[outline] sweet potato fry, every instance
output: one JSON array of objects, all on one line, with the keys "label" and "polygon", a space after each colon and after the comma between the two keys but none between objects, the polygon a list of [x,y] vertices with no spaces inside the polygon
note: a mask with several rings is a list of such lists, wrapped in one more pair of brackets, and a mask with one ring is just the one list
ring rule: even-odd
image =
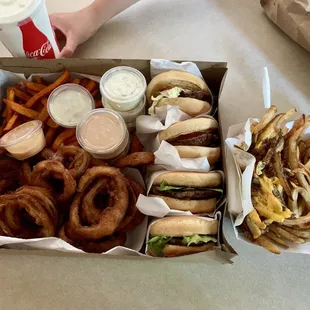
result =
[{"label": "sweet potato fry", "polygon": [[47,125],[51,128],[57,128],[60,126],[58,124],[54,122],[51,118],[48,118],[46,122]]},{"label": "sweet potato fry", "polygon": [[96,89],[91,92],[91,95],[95,98],[99,93],[99,88]]},{"label": "sweet potato fry", "polygon": [[102,101],[100,100],[96,100],[95,103],[95,108],[97,109],[98,108],[102,108],[103,106],[102,105]]},{"label": "sweet potato fry", "polygon": [[21,99],[26,102],[26,101],[30,100],[31,97],[24,92],[20,90],[15,87],[13,88],[15,93],[15,94],[17,98]]},{"label": "sweet potato fry", "polygon": [[66,70],[55,82],[49,85],[43,89],[38,93],[31,98],[31,99],[27,101],[26,106],[27,108],[31,108],[32,107],[40,100],[44,97],[48,96],[54,89],[63,84],[67,82],[70,78],[70,74],[68,70]]},{"label": "sweet potato fry", "polygon": [[130,150],[130,153],[141,152],[143,151],[143,146],[138,138],[136,134],[134,134],[132,138],[132,142]]},{"label": "sweet potato fry", "polygon": [[57,128],[52,128],[50,127],[47,131],[45,135],[46,143],[46,147],[50,147],[52,145],[57,133]]},{"label": "sweet potato fry", "polygon": [[[26,87],[25,89],[28,94],[32,96],[34,96],[38,94],[38,92],[30,89]],[[30,98],[27,102],[32,98],[30,96]]]},{"label": "sweet potato fry", "polygon": [[80,84],[81,80],[82,79],[76,78],[73,79],[69,82],[75,84]]},{"label": "sweet potato fry", "polygon": [[5,102],[7,106],[11,108],[11,109],[19,114],[20,114],[32,119],[37,119],[39,115],[39,113],[31,109],[25,107],[12,101],[6,99],[2,100]]},{"label": "sweet potato fry", "polygon": [[48,108],[47,110],[47,105],[45,105],[41,111],[39,115],[38,119],[44,123],[49,117]]},{"label": "sweet potato fry", "polygon": [[16,113],[14,113],[14,114],[6,124],[5,128],[4,126],[4,131],[6,132],[11,130],[16,127],[16,124],[19,118],[20,118],[18,114]]},{"label": "sweet potato fry", "polygon": [[81,78],[80,85],[86,88],[87,84],[88,84],[89,80],[88,78],[83,78],[82,80]]},{"label": "sweet potato fry", "polygon": [[75,128],[66,128],[68,129],[64,129],[64,130],[55,140],[52,146],[52,150],[56,152],[60,146],[64,143],[64,141],[71,137],[75,136],[76,131]]},{"label": "sweet potato fry", "polygon": [[32,81],[38,84],[46,85],[46,87],[49,83],[41,77],[39,76],[33,76]]},{"label": "sweet potato fry", "polygon": [[45,88],[46,88],[46,85],[36,83],[27,81],[23,81],[24,85],[29,89],[34,91],[39,92]]},{"label": "sweet potato fry", "polygon": [[[15,99],[15,93],[13,88],[7,88],[7,100],[14,101]],[[8,105],[6,108],[7,112],[6,113],[6,122],[7,124],[9,120],[10,120],[13,115],[13,110]]]},{"label": "sweet potato fry", "polygon": [[93,80],[89,80],[85,87],[89,92],[91,92],[95,90],[98,84],[97,82]]}]

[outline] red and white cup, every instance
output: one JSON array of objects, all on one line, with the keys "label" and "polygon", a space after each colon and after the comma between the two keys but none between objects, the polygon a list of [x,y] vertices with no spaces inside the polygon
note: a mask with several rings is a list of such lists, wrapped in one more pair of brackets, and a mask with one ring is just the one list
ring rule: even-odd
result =
[{"label": "red and white cup", "polygon": [[12,54],[14,57],[23,57],[45,59],[58,58],[59,54],[59,48],[54,31],[51,25],[46,6],[45,0],[0,0],[0,40]]}]

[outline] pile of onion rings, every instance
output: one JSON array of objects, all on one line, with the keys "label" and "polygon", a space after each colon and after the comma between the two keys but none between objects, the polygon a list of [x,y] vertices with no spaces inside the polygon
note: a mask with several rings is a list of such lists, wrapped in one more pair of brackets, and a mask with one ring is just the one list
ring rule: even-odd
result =
[{"label": "pile of onion rings", "polygon": [[128,179],[117,169],[113,167],[102,166],[88,169],[81,178],[77,187],[77,193],[70,208],[69,218],[60,231],[59,237],[71,244],[85,251],[100,253],[116,246],[124,245],[126,240],[126,233],[140,224],[144,220],[144,215],[140,213],[136,207],[136,202],[138,197],[144,190],[142,186]]}]

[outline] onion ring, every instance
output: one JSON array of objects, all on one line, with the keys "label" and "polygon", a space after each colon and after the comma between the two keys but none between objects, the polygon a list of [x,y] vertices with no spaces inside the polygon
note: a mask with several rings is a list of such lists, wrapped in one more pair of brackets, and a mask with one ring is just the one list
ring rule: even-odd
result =
[{"label": "onion ring", "polygon": [[[52,190],[53,195],[58,202],[66,202],[72,197],[75,192],[76,186],[76,182],[72,176],[69,172],[60,162],[52,160],[46,160],[38,163],[34,168],[31,174],[30,183],[32,185],[41,187]],[[56,185],[53,181],[57,181]]]},{"label": "onion ring", "polygon": [[[87,170],[80,180],[77,189],[77,194],[70,208],[70,213],[68,225],[69,234],[77,238],[82,238],[86,240],[97,240],[113,234],[123,219],[128,208],[128,190],[125,178],[118,169],[110,167],[94,167]],[[107,186],[107,190],[113,202],[113,207],[109,206],[101,212],[99,222],[94,225],[88,226],[83,225],[80,215],[80,208],[83,196],[88,192],[90,186],[101,179],[108,179],[109,181]]]},{"label": "onion ring", "polygon": [[104,238],[99,240],[93,241],[75,241],[71,239],[68,235],[68,231],[65,225],[60,229],[59,233],[59,237],[68,243],[84,251],[85,252],[92,253],[96,253],[100,254],[105,252],[117,246],[122,246],[125,244],[126,240],[126,234],[117,234],[110,236]]},{"label": "onion ring", "polygon": [[89,167],[91,159],[91,155],[80,147],[72,146],[63,146],[59,148],[59,149],[54,155],[52,158],[53,160],[60,161],[73,177],[75,179],[79,179]]},{"label": "onion ring", "polygon": [[151,152],[136,152],[119,159],[115,162],[115,167],[119,168],[132,167],[149,165],[154,164],[155,158],[154,154]]},{"label": "onion ring", "polygon": [[27,186],[21,188],[12,194],[0,196],[0,228],[7,236],[27,239],[30,238],[35,238],[55,236],[57,223],[58,223],[58,214],[52,194],[48,190],[40,188]]}]

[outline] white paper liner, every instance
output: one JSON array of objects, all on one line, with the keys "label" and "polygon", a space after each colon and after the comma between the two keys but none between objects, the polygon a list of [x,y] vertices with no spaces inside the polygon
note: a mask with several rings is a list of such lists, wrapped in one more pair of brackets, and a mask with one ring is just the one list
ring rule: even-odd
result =
[{"label": "white paper liner", "polygon": [[[251,187],[253,174],[256,160],[254,156],[233,146],[237,145],[245,150],[248,150],[252,142],[252,135],[250,131],[251,125],[259,120],[250,118],[246,123],[234,125],[229,128],[226,141],[227,149],[226,155],[227,173],[229,180],[236,180],[236,182],[230,182],[228,190],[228,211],[230,212],[232,221],[234,225],[234,230],[237,238],[244,241],[249,242],[238,230],[237,227],[242,224],[245,218],[254,208],[251,199]],[[295,253],[310,254],[310,243],[306,243],[301,245],[297,245],[292,243],[289,249],[280,248],[282,252],[290,252]],[[310,128],[308,128],[303,137],[305,139],[309,138],[310,134]],[[285,126],[290,129],[294,122],[289,122]]]},{"label": "white paper liner", "polygon": [[[182,215],[192,215],[191,211],[182,211],[178,210],[170,209],[166,203],[162,198],[156,197],[149,197],[140,194],[136,205],[140,212],[149,216],[158,217],[156,218],[161,218],[165,216]],[[155,180],[159,175],[164,174],[170,171],[161,170],[159,171],[150,171],[147,176],[147,196]],[[225,203],[226,199],[224,193],[221,198],[217,202],[215,211],[211,213],[200,214],[198,215],[204,216],[202,215],[214,216],[219,208]],[[224,173],[221,171],[211,171],[213,172],[217,172],[221,174],[222,178],[222,189],[224,189],[225,180],[224,179]]]},{"label": "white paper liner", "polygon": [[[213,217],[207,217],[197,216],[197,217],[207,221],[214,221],[214,219],[216,219],[218,220],[218,224],[217,243],[217,247],[219,250],[221,246],[220,242],[221,234],[221,219],[222,215],[221,212],[216,212]],[[146,244],[145,253],[148,257],[149,255],[147,254],[148,248],[148,243],[150,232],[151,226],[158,221],[162,220],[160,219],[154,219],[149,225],[147,230],[146,237]],[[179,215],[175,214],[175,216],[183,216],[192,215],[190,214],[181,214]]]}]

